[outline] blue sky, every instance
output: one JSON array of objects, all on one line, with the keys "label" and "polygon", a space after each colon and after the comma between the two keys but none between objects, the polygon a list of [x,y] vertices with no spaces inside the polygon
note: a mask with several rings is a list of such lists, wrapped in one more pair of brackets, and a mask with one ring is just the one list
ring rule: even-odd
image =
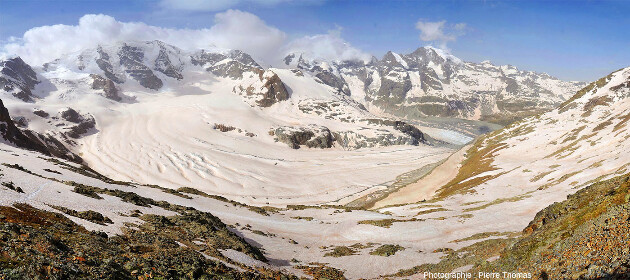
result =
[{"label": "blue sky", "polygon": [[[406,53],[424,45],[445,46],[455,55],[467,61],[491,60],[494,64],[511,64],[523,69],[545,72],[563,79],[591,81],[630,64],[630,1],[402,1],[262,0],[214,0],[213,4],[204,4],[202,0],[183,0],[169,5],[169,0],[145,1],[23,1],[0,0],[0,42],[7,43],[11,36],[21,38],[25,31],[35,27],[56,24],[77,25],[79,18],[86,14],[106,14],[122,22],[142,22],[152,26],[191,29],[209,28],[215,24],[215,15],[229,9],[236,9],[256,15],[266,24],[283,32],[288,41],[336,30],[341,38],[357,49],[379,57],[389,50]],[[421,30],[416,28],[418,21],[427,23],[445,22],[438,35],[424,38],[442,38],[431,41],[420,40]],[[454,26],[463,23],[459,29]]]}]

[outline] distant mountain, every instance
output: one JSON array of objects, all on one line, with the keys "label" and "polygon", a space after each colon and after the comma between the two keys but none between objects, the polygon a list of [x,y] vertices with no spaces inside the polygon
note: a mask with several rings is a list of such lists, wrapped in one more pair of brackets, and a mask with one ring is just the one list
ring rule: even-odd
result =
[{"label": "distant mountain", "polygon": [[585,84],[581,82],[566,82],[543,73],[519,70],[512,65],[496,66],[487,61],[480,63],[465,62],[443,50],[430,47],[422,47],[409,54],[398,54],[390,51],[380,60],[374,58],[367,63],[360,61],[340,61],[335,62],[312,59],[298,53],[289,54],[284,60],[287,67],[294,67],[314,74],[320,81],[352,97],[359,102],[399,116],[414,117],[432,116],[501,121],[516,116],[528,115],[551,109],[564,101]]}]

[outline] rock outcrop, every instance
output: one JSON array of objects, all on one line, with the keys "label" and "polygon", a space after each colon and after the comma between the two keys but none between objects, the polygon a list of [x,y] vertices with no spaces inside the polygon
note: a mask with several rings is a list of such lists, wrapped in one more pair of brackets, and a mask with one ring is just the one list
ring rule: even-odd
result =
[{"label": "rock outcrop", "polygon": [[149,67],[143,64],[144,54],[143,50],[139,47],[124,44],[119,50],[118,53],[120,60],[120,64],[125,70],[127,74],[140,83],[143,87],[154,90],[159,90],[163,86],[163,82],[157,77]]},{"label": "rock outcrop", "polygon": [[23,61],[19,56],[14,58],[8,59],[0,62],[0,89],[10,94],[15,97],[27,102],[33,101],[32,91],[38,82],[37,75],[30,66]]},{"label": "rock outcrop", "polygon": [[103,96],[109,99],[117,101],[121,101],[123,99],[119,96],[119,92],[115,84],[112,80],[103,77],[97,74],[90,74],[90,76],[93,80],[91,88],[97,90],[103,90]]},{"label": "rock outcrop", "polygon": [[331,148],[333,145],[335,140],[332,133],[328,128],[314,125],[303,127],[279,127],[274,129],[269,133],[275,137],[275,140],[286,144],[293,149],[299,149],[302,145],[311,148]]},{"label": "rock outcrop", "polygon": [[75,139],[79,138],[84,134],[88,133],[91,129],[95,128],[96,123],[94,117],[89,114],[81,115],[75,110],[71,108],[67,108],[59,113],[59,114],[62,119],[73,124],[65,128],[67,136]]}]

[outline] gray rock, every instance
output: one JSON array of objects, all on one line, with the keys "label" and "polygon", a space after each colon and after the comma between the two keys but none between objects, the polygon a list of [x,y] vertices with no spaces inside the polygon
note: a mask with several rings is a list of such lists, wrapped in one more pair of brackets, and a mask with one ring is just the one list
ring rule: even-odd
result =
[{"label": "gray rock", "polygon": [[288,100],[290,96],[284,84],[275,72],[270,78],[263,77],[263,72],[260,72],[259,75],[260,79],[265,81],[263,86],[264,90],[262,94],[263,95],[262,99],[257,102],[259,106],[264,107],[268,107],[278,102]]},{"label": "gray rock", "polygon": [[168,52],[164,43],[159,41],[154,42],[159,46],[160,50],[158,56],[155,61],[155,70],[159,71],[169,77],[179,80],[183,79],[182,71],[181,67],[176,67],[171,61],[169,57]]},{"label": "gray rock", "polygon": [[310,148],[331,148],[333,145],[335,140],[332,134],[328,128],[311,125],[306,127],[280,127],[275,129],[271,132],[275,137],[276,140],[280,142],[285,143],[294,149],[298,149],[302,146],[306,146]]},{"label": "gray rock", "polygon": [[144,54],[141,48],[124,44],[117,53],[120,59],[120,65],[124,67],[127,74],[140,83],[143,87],[154,90],[159,90],[163,86],[163,82],[156,76],[150,68],[143,64]]},{"label": "gray rock", "polygon": [[97,74],[90,74],[90,76],[93,80],[91,88],[97,90],[103,90],[103,96],[110,99],[117,101],[121,101],[122,99],[118,94],[118,90],[115,85],[115,83],[111,80],[103,77]]},{"label": "gray rock", "polygon": [[82,119],[79,113],[75,110],[71,108],[66,108],[65,110],[60,112],[60,117],[65,120],[74,123],[79,123],[83,120]]},{"label": "gray rock", "polygon": [[98,66],[104,73],[107,78],[118,84],[124,83],[125,80],[123,76],[115,74],[113,68],[112,64],[111,64],[109,55],[105,52],[101,46],[97,46],[97,53],[99,54],[99,58],[96,59],[96,63]]},{"label": "gray rock", "polygon": [[33,101],[32,91],[39,82],[36,74],[31,67],[27,64],[19,57],[15,57],[4,61],[0,61],[0,89],[10,93],[14,96],[26,102]]}]

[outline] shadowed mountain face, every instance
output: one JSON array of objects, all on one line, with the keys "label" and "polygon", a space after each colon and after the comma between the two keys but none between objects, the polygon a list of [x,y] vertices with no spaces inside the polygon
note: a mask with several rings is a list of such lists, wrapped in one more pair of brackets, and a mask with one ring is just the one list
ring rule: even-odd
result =
[{"label": "shadowed mountain face", "polygon": [[6,107],[5,108],[1,99],[0,102],[0,133],[3,140],[11,144],[24,149],[37,151],[46,155],[50,155],[61,158],[77,162],[82,162],[81,158],[68,150],[68,148],[53,136],[26,129],[24,130],[17,128]]},{"label": "shadowed mountain face", "polygon": [[33,90],[35,86],[39,82],[36,74],[30,66],[23,61],[20,57],[16,57],[4,61],[0,61],[0,88],[4,91],[11,94],[11,95],[24,101],[32,101],[32,94],[31,90]]}]

